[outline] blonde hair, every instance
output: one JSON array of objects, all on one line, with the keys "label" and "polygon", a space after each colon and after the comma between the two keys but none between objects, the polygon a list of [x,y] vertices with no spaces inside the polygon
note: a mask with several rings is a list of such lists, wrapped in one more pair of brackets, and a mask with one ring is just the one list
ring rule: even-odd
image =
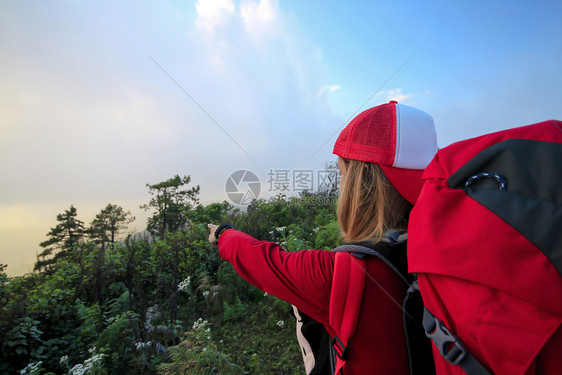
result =
[{"label": "blonde hair", "polygon": [[400,195],[384,174],[379,165],[372,163],[342,158],[346,166],[346,172],[340,183],[340,193],[337,208],[337,217],[340,224],[344,240],[348,242],[358,242],[362,241],[377,242],[383,238],[385,231],[391,229],[399,231],[407,231],[408,219],[412,206],[407,200]]}]

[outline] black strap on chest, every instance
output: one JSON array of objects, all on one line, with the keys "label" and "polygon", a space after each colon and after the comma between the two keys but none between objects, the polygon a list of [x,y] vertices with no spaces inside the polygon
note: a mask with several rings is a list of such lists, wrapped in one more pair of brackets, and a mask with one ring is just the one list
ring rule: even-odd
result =
[{"label": "black strap on chest", "polygon": [[[407,234],[401,235],[397,232],[390,232],[379,242],[374,244],[367,241],[358,243],[340,246],[333,250],[335,252],[346,252],[357,258],[376,257],[384,263],[400,278],[408,288],[412,279],[407,270],[407,261],[406,246]],[[336,336],[332,338],[331,352],[344,361],[348,350],[338,337]],[[332,364],[332,372],[335,367],[335,359]]]},{"label": "black strap on chest", "polygon": [[373,256],[378,258],[383,261],[408,287],[413,280],[411,275],[407,272],[407,259],[406,248],[407,234],[400,235],[398,232],[389,232],[380,242],[373,244],[366,241],[360,242],[353,244],[339,246],[332,251],[337,252],[347,252],[358,258],[364,258],[369,256]]}]

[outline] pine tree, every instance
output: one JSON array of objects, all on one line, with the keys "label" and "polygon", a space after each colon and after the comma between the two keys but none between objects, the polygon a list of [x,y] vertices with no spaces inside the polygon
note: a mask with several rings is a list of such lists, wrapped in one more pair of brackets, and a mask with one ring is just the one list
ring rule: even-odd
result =
[{"label": "pine tree", "polygon": [[177,175],[165,181],[152,185],[146,184],[152,197],[148,204],[139,207],[146,210],[156,209],[156,212],[147,221],[147,228],[152,234],[163,238],[167,232],[174,232],[182,228],[187,224],[188,218],[186,213],[189,212],[198,201],[197,195],[199,194],[200,186],[195,186],[190,189],[184,188],[191,180],[190,176],[181,177]]},{"label": "pine tree", "polygon": [[89,232],[90,238],[104,250],[108,244],[114,244],[120,233],[127,228],[128,224],[132,223],[135,219],[135,217],[131,215],[131,211],[124,211],[124,209],[118,205],[108,204],[105,208],[101,210],[90,224]]},{"label": "pine tree", "polygon": [[77,212],[76,207],[72,206],[62,214],[58,214],[56,218],[59,223],[47,234],[48,239],[39,245],[44,249],[37,257],[37,261],[33,270],[42,271],[53,271],[57,259],[62,257],[71,256],[78,246],[82,243],[85,232],[84,223],[76,218]]}]

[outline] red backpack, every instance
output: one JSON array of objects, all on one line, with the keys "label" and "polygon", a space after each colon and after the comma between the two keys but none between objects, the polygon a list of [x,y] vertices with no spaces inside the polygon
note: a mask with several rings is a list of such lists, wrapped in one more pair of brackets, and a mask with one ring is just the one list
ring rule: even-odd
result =
[{"label": "red backpack", "polygon": [[322,375],[344,373],[343,369],[347,361],[348,343],[355,333],[358,318],[363,299],[363,293],[366,282],[378,283],[376,275],[366,275],[366,258],[376,257],[390,268],[401,282],[410,289],[403,299],[394,301],[402,304],[404,331],[408,352],[410,375],[427,375],[436,374],[431,348],[431,342],[427,339],[422,325],[423,307],[419,292],[414,292],[412,287],[413,277],[407,273],[406,248],[407,235],[389,231],[381,242],[376,244],[360,243],[343,245],[333,250],[336,254],[329,310],[329,320],[331,329],[328,333],[325,327],[296,309],[298,338],[304,352],[309,354],[306,361],[310,364],[307,374]]},{"label": "red backpack", "polygon": [[[473,358],[492,374],[529,374],[538,365],[545,373],[561,371],[549,360],[559,360],[562,349],[562,121],[551,120],[533,125],[507,130],[456,143],[440,150],[425,171],[423,190],[410,216],[408,246],[409,272],[418,274],[419,287],[428,313],[428,332],[436,338],[434,352],[437,374],[459,374],[471,372],[467,358]],[[454,334],[463,340],[455,341]]]}]

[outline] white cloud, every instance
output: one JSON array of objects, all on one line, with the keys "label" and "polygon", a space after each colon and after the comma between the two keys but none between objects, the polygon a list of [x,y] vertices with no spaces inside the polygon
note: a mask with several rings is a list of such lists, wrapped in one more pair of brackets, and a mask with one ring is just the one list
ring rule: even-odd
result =
[{"label": "white cloud", "polygon": [[[339,99],[346,94],[341,91],[341,86],[337,84],[333,84],[331,85],[326,85],[319,88],[317,92],[317,96],[319,100],[326,100],[329,104],[333,113],[334,111],[334,103],[338,103]],[[338,92],[338,95],[333,95]],[[338,100],[334,100],[336,97]]]},{"label": "white cloud", "polygon": [[407,93],[409,94],[403,93],[403,88],[395,88],[397,89],[393,89],[386,91],[381,92],[386,96],[386,101],[390,101],[393,100],[398,102],[401,103],[412,97],[415,94],[411,93]]},{"label": "white cloud", "polygon": [[246,29],[250,36],[256,38],[273,29],[274,27],[275,20],[278,16],[279,10],[277,1],[265,0],[261,0],[257,3],[249,1],[243,2],[240,7],[241,16],[244,22]]},{"label": "white cloud", "polygon": [[[107,203],[119,204],[139,217],[138,206],[148,199],[145,184],[160,182],[176,174],[191,174],[193,185],[201,185],[201,201],[225,200],[224,184],[229,174],[238,169],[251,169],[265,181],[268,169],[316,168],[331,157],[331,145],[326,145],[308,165],[304,162],[343,121],[332,114],[328,95],[340,89],[337,85],[326,85],[321,49],[303,35],[293,17],[280,9],[277,0],[245,1],[239,6],[237,2],[200,0],[196,4],[193,17],[177,17],[176,9],[164,9],[147,2],[136,7],[124,5],[119,17],[105,19],[113,3],[97,3],[87,9],[68,3],[29,9],[10,5],[11,22],[0,22],[1,48],[0,91],[0,167],[3,179],[11,183],[0,186],[0,206],[17,207],[17,214],[37,217],[29,222],[36,236],[25,236],[24,229],[0,220],[0,249],[28,249],[30,260],[57,215],[73,204],[84,218],[102,209]],[[218,127],[215,120],[255,161],[251,159]],[[172,76],[173,81],[147,56],[147,52]],[[136,220],[136,229],[143,230],[143,220]],[[197,106],[173,80],[198,102]],[[10,269],[17,262],[9,258]],[[323,87],[326,95],[318,95]]]},{"label": "white cloud", "polygon": [[229,17],[235,13],[235,3],[231,0],[200,0],[195,4],[198,17],[197,20],[197,25],[200,29],[211,32],[216,28],[224,25]]},{"label": "white cloud", "polygon": [[331,94],[337,91],[339,91],[341,90],[341,86],[336,84],[332,85],[329,85],[325,86],[320,89],[319,94],[326,93]]},{"label": "white cloud", "polygon": [[[257,1],[243,1],[234,13],[229,13],[224,20],[225,27],[216,29],[202,39],[199,34],[192,34],[191,38],[197,46],[202,70],[198,73],[214,92],[206,98],[201,97],[201,101],[210,113],[224,112],[229,114],[221,124],[252,154],[264,153],[266,157],[258,157],[266,163],[283,158],[295,162],[305,148],[306,140],[314,132],[334,121],[328,96],[319,94],[325,85],[325,69],[320,48],[309,41],[303,36],[293,18],[281,10],[277,1],[261,0]],[[332,93],[338,88],[334,85],[327,90]],[[221,106],[217,107],[213,102],[222,99]],[[286,152],[287,147],[294,148],[295,152]]]}]

